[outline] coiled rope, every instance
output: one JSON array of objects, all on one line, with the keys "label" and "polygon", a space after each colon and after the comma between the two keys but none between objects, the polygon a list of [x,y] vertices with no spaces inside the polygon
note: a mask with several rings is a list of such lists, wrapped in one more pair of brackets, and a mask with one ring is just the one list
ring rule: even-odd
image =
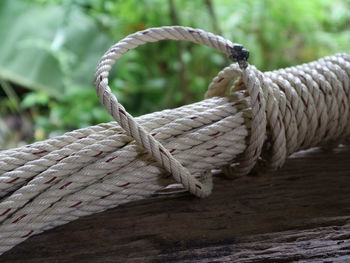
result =
[{"label": "coiled rope", "polygon": [[[116,121],[73,131],[52,139],[13,149],[0,152],[0,254],[33,235],[90,214],[100,212],[127,202],[146,198],[174,182],[181,183],[186,190],[199,197],[208,196],[212,189],[212,169],[220,169],[228,175],[240,176],[248,173],[257,165],[262,169],[274,170],[282,166],[288,156],[295,151],[319,145],[336,145],[345,140],[350,132],[349,106],[350,100],[349,94],[350,58],[347,54],[339,54],[321,59],[315,62],[275,71],[262,73],[247,62],[248,53],[239,45],[202,30],[178,26],[147,29],[128,36],[110,48],[102,58],[96,70],[95,81],[96,90],[101,102]],[[227,67],[218,74],[209,86],[205,100],[173,110],[167,110],[133,118],[116,99],[108,85],[109,71],[116,60],[129,50],[146,43],[165,39],[189,41],[209,46],[222,52],[238,62]],[[234,79],[238,79],[231,88],[230,96],[225,94]]]}]

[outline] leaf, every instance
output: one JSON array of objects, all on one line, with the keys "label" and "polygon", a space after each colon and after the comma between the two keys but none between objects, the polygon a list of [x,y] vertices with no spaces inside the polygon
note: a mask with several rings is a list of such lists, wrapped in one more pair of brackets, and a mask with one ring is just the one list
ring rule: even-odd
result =
[{"label": "leaf", "polygon": [[27,88],[35,90],[43,90],[55,97],[62,97],[67,87],[74,84],[85,85],[91,85],[95,68],[100,57],[112,42],[107,34],[103,33],[95,21],[83,13],[79,8],[62,5],[40,5],[17,0],[1,0],[0,5],[0,34],[4,40],[0,47],[0,77]]},{"label": "leaf", "polygon": [[47,93],[43,92],[29,92],[31,93],[27,93],[21,103],[21,107],[25,109],[37,105],[43,106],[48,104],[49,100],[49,97]]}]

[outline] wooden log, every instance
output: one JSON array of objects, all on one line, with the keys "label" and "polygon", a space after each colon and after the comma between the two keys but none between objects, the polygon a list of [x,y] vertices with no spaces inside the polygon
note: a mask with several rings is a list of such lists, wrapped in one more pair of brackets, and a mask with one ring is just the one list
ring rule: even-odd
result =
[{"label": "wooden log", "polygon": [[295,154],[290,158],[282,169],[274,173],[243,177],[235,180],[230,180],[220,177],[214,179],[215,187],[213,193],[209,198],[201,199],[185,194],[166,197],[162,196],[127,204],[108,211],[83,218],[31,238],[1,256],[0,262],[22,263],[63,262],[214,262],[350,262],[350,146],[343,146],[327,152],[317,148]]}]

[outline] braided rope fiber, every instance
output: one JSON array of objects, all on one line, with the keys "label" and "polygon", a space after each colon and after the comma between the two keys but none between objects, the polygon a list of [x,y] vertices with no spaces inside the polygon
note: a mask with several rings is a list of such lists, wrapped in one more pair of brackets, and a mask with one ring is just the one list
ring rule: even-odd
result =
[{"label": "braided rope fiber", "polygon": [[[240,176],[248,174],[255,166],[261,169],[274,170],[282,166],[288,156],[293,152],[315,146],[338,145],[350,135],[349,105],[350,101],[350,57],[346,54],[338,54],[299,66],[263,73],[247,62],[247,51],[239,45],[202,30],[178,26],[147,29],[128,36],[110,48],[102,58],[96,70],[95,85],[100,101],[116,121],[69,132],[61,136],[29,145],[0,152],[0,254],[34,235],[84,216],[103,211],[131,201],[149,197],[173,183],[181,183],[186,190],[199,197],[207,197],[212,191],[212,169],[220,169],[228,176]],[[116,60],[129,50],[145,43],[168,39],[173,40],[185,40],[209,46],[231,57],[236,63],[224,68],[211,82],[203,101],[171,110],[166,110],[134,118],[130,115],[113,94],[108,85],[109,72]],[[225,94],[230,87],[230,95]]]}]

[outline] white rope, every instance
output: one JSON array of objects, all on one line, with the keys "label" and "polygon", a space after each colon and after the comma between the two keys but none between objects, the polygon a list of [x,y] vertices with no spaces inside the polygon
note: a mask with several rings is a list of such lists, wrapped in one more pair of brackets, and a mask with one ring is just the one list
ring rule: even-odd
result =
[{"label": "white rope", "polygon": [[[33,235],[84,216],[111,208],[131,201],[149,197],[173,182],[181,183],[185,189],[198,196],[204,197],[210,194],[212,187],[211,170],[220,168],[228,175],[240,176],[249,173],[259,160],[260,169],[276,169],[282,166],[287,156],[298,150],[318,145],[338,144],[350,135],[349,113],[350,93],[349,88],[350,56],[343,54],[327,57],[311,63],[270,72],[262,73],[246,62],[247,52],[240,46],[213,34],[197,29],[175,26],[148,29],[128,36],[110,48],[102,58],[97,68],[95,78],[96,91],[102,103],[117,122],[102,124],[70,132],[55,138],[18,148],[0,152],[0,254]],[[239,65],[233,64],[221,71],[209,86],[206,96],[206,100],[172,110],[167,110],[133,118],[116,99],[108,85],[109,71],[116,60],[129,50],[146,43],[165,39],[185,40],[213,47],[234,59]],[[229,96],[225,95],[232,82],[237,77]]]}]

